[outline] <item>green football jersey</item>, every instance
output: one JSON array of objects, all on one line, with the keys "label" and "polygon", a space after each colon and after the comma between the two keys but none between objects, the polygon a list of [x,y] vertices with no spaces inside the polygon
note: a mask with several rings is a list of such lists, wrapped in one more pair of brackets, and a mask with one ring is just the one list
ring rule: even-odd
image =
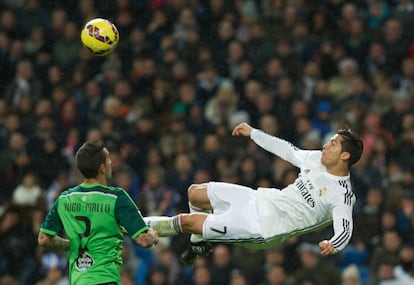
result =
[{"label": "green football jersey", "polygon": [[120,270],[122,262],[121,258],[123,238],[125,230],[133,239],[148,229],[137,206],[123,189],[95,184],[91,185],[81,184],[64,192],[59,196],[54,205],[47,215],[41,227],[40,232],[54,236],[60,233],[64,230],[70,242],[70,285],[91,285],[109,282],[120,282]]}]

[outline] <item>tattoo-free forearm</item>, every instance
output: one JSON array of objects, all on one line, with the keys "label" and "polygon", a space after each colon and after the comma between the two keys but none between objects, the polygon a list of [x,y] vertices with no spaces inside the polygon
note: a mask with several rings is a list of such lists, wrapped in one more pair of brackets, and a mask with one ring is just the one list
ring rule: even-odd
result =
[{"label": "tattoo-free forearm", "polygon": [[40,232],[38,238],[38,244],[48,249],[61,251],[65,251],[69,250],[70,246],[70,243],[68,239],[65,239],[58,236],[51,236]]}]

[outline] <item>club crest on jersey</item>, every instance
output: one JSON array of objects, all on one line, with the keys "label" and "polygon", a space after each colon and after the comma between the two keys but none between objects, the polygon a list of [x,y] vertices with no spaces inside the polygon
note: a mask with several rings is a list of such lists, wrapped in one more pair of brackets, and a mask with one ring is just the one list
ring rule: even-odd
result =
[{"label": "club crest on jersey", "polygon": [[320,189],[317,191],[318,196],[323,196],[326,192],[327,191],[326,187],[324,187]]},{"label": "club crest on jersey", "polygon": [[75,263],[77,270],[82,272],[84,271],[93,265],[94,261],[93,258],[87,253],[85,252],[81,254],[78,257],[75,261]]}]

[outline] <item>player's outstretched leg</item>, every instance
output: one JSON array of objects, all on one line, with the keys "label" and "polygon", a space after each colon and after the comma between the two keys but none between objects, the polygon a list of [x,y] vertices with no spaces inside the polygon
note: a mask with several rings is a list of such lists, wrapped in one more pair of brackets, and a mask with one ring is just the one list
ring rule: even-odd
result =
[{"label": "player's outstretched leg", "polygon": [[[189,203],[188,201],[189,206],[190,214],[212,214],[212,208],[207,194],[207,190],[208,184],[204,183],[205,184],[193,184],[189,186],[188,191],[188,197]],[[190,238],[191,242],[195,243],[203,241],[202,235],[196,234],[193,233]]]},{"label": "player's outstretched leg", "polygon": [[177,235],[183,233],[183,229],[182,227],[180,215],[177,215],[172,217],[164,216],[153,216],[145,217],[143,218],[146,225],[152,228],[157,232],[160,237],[168,237]]},{"label": "player's outstretched leg", "polygon": [[[188,195],[190,214],[198,214],[193,217],[200,217],[200,215],[205,215],[206,218],[207,215],[212,213],[212,208],[207,194],[207,190],[208,184],[192,184],[188,189]],[[190,238],[191,246],[187,250],[183,252],[180,259],[181,263],[187,265],[192,264],[194,260],[197,256],[201,255],[205,256],[210,254],[213,250],[213,246],[209,242],[204,240],[202,234],[202,224],[197,224],[197,222],[193,222],[196,225],[197,231],[193,231]]]},{"label": "player's outstretched leg", "polygon": [[156,231],[160,237],[167,237],[176,235],[184,233],[188,233],[202,235],[202,231],[204,222],[207,217],[207,214],[193,214],[183,213],[172,217],[164,216],[152,216],[144,217],[145,223]]}]

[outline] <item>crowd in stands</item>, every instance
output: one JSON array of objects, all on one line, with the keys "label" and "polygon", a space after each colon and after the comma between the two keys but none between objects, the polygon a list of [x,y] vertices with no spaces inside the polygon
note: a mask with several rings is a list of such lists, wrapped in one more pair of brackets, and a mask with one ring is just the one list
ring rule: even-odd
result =
[{"label": "crowd in stands", "polygon": [[[142,249],[126,238],[123,255],[122,285],[369,285],[414,284],[414,95],[414,3],[410,0],[127,0],[2,0],[0,4],[0,284],[23,285],[68,285],[66,253],[42,251],[37,246],[37,235],[41,221],[60,192],[83,181],[74,164],[74,153],[85,140],[102,139],[111,153],[113,173],[110,183],[126,189],[145,215],[171,215],[188,210],[186,190],[190,184],[213,180],[232,182],[253,187],[263,186],[284,187],[295,179],[297,170],[291,165],[261,149],[248,139],[231,136],[232,126],[243,121],[305,149],[318,149],[339,128],[350,127],[361,135],[365,146],[363,156],[351,172],[356,200],[353,238],[345,250],[331,257],[321,257],[317,243],[333,234],[330,228],[289,240],[281,246],[267,250],[257,250],[217,245],[211,257],[198,257],[193,266],[181,266],[179,256],[189,244],[188,235],[165,239],[153,249]],[[105,57],[95,57],[81,44],[79,34],[85,22],[96,17],[108,18],[119,28],[120,43],[113,53]]]}]

